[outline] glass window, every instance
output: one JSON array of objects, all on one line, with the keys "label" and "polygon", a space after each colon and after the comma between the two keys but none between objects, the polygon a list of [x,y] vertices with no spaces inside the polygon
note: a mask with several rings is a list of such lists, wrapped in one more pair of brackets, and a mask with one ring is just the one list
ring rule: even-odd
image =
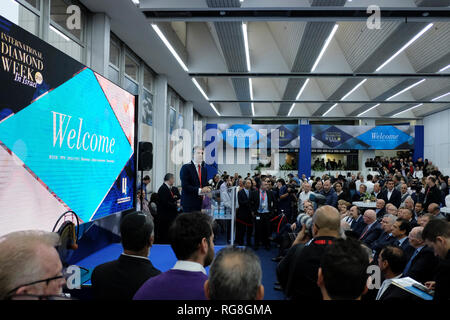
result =
[{"label": "glass window", "polygon": [[141,121],[146,124],[150,126],[152,126],[152,111],[153,95],[145,89],[143,92],[143,102],[142,119]]},{"label": "glass window", "polygon": [[111,64],[116,65],[114,66],[119,67],[120,48],[119,46],[112,42],[110,44],[110,56],[109,60]]},{"label": "glass window", "polygon": [[28,3],[35,8],[39,10],[40,10],[40,0],[23,0]]},{"label": "glass window", "polygon": [[151,92],[152,92],[152,88],[153,76],[150,70],[146,67],[144,69],[144,84],[143,82],[144,88],[145,88]]},{"label": "glass window", "polygon": [[39,17],[35,14],[23,6],[19,4],[19,13],[18,22],[19,26],[20,26],[31,33],[37,36],[38,36],[39,24]]},{"label": "glass window", "polygon": [[83,47],[74,41],[69,38],[60,31],[53,26],[50,26],[49,37],[49,43],[78,61],[82,62],[82,57]]},{"label": "glass window", "polygon": [[109,65],[108,74],[108,79],[117,84],[119,84],[119,71],[114,68],[110,66]]},{"label": "glass window", "polygon": [[73,1],[69,0],[51,0],[50,5],[50,17],[52,21],[56,23],[78,39],[82,41],[83,29],[85,18],[83,10],[78,6],[80,8],[79,25],[75,22],[78,22],[76,15],[76,12],[69,10],[69,15],[67,12],[67,8],[72,5],[76,5]]},{"label": "glass window", "polygon": [[133,80],[138,81],[138,64],[127,55],[125,55],[125,74],[131,77]]},{"label": "glass window", "polygon": [[135,95],[139,94],[138,93],[138,86],[135,82],[131,80],[127,77],[125,77],[124,86],[125,90],[126,90]]}]

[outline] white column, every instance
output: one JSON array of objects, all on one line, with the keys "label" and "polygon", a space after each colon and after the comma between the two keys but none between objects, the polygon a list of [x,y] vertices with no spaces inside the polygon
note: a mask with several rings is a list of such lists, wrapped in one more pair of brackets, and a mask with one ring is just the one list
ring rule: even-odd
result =
[{"label": "white column", "polygon": [[164,176],[167,170],[168,142],[168,129],[169,131],[168,123],[167,90],[167,77],[163,75],[158,75],[155,80],[155,92],[153,110],[153,128],[154,132],[153,137],[153,177],[152,182],[153,190],[157,191],[164,181]]},{"label": "white column", "polygon": [[[366,179],[367,170],[365,166],[365,163],[367,159],[371,158],[375,158],[375,150],[359,150],[359,165],[360,171],[364,174]],[[376,126],[375,119],[364,119],[359,121],[359,125],[362,126]]]}]

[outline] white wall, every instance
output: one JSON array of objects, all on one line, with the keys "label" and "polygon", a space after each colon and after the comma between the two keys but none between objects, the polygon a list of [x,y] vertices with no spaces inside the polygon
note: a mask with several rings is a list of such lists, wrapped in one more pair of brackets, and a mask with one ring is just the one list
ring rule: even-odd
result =
[{"label": "white wall", "polygon": [[423,119],[424,129],[424,158],[426,158],[434,164],[438,166],[439,170],[446,175],[450,175],[450,109],[428,116]]}]

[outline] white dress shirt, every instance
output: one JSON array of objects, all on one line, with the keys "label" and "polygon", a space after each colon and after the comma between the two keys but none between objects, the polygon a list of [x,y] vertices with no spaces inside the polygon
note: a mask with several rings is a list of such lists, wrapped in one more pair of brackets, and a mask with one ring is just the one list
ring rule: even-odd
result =
[{"label": "white dress shirt", "polygon": [[379,290],[377,295],[376,300],[379,300],[382,295],[386,290],[392,282],[392,280],[401,278],[402,276],[402,274],[399,275],[390,279],[388,279],[384,280]]},{"label": "white dress shirt", "polygon": [[205,274],[206,276],[206,271],[204,267],[200,264],[196,262],[182,260],[178,260],[172,269],[173,270],[180,270],[192,272],[201,272]]}]

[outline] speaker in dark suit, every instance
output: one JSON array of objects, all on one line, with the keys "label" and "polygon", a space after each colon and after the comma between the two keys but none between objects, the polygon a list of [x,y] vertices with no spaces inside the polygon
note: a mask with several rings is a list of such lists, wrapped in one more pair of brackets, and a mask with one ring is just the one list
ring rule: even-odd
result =
[{"label": "speaker in dark suit", "polygon": [[207,170],[203,161],[203,148],[194,148],[194,160],[187,164],[183,165],[180,171],[180,177],[182,189],[181,196],[181,203],[184,212],[201,211],[202,203],[203,196],[199,195],[199,194],[203,188],[208,187],[207,174]]},{"label": "speaker in dark suit", "polygon": [[410,277],[414,279],[419,282],[424,283],[428,281],[433,281],[436,269],[439,263],[439,259],[434,255],[433,249],[427,246],[423,246],[420,250],[416,249],[408,262],[403,273],[403,277]]},{"label": "speaker in dark suit", "polygon": [[160,187],[158,191],[157,215],[155,220],[156,224],[156,238],[158,243],[169,243],[168,233],[170,226],[175,219],[179,211],[177,203],[180,198],[179,192],[177,188],[173,186],[174,180],[174,174],[169,173],[164,176],[164,183]]},{"label": "speaker in dark suit", "polygon": [[253,191],[251,189],[251,180],[247,179],[245,182],[245,189],[240,190],[238,193],[238,200],[239,206],[236,213],[236,242],[240,245],[244,245],[244,237],[246,234],[246,245],[251,247],[251,238],[253,231],[253,222],[252,201],[251,196]]},{"label": "speaker in dark suit", "polygon": [[391,203],[398,208],[400,207],[401,201],[401,192],[394,188],[389,196],[389,190],[385,190],[382,195],[382,199],[384,200],[386,204]]}]

